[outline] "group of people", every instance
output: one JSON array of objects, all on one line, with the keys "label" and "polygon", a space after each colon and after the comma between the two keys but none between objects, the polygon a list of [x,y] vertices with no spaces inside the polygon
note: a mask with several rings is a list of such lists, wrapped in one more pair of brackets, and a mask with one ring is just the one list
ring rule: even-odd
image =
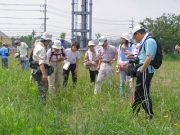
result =
[{"label": "group of people", "polygon": [[[133,38],[137,41],[137,46],[130,42],[131,36],[127,33],[123,33],[121,36],[121,43],[117,49],[115,46],[109,44],[106,37],[100,36],[98,45],[102,47],[98,50],[96,50],[94,41],[89,41],[87,46],[88,48],[84,56],[84,66],[89,69],[90,81],[91,83],[95,84],[94,90],[94,94],[99,94],[101,91],[102,83],[104,78],[107,77],[109,85],[113,87],[113,74],[114,70],[113,63],[117,61],[117,68],[116,72],[120,75],[120,95],[123,96],[124,94],[124,87],[126,79],[131,83],[128,89],[129,93],[133,93],[134,100],[132,106],[133,114],[137,114],[140,110],[141,105],[149,117],[149,119],[153,118],[154,114],[152,110],[152,103],[149,90],[151,81],[155,70],[151,63],[155,56],[157,47],[156,41],[152,38],[150,34],[146,32],[145,28],[139,25],[133,28],[132,32]],[[40,98],[45,100],[47,92],[49,92],[49,94],[56,93],[60,87],[66,87],[68,82],[69,73],[71,72],[72,76],[73,86],[76,87],[77,78],[77,74],[79,63],[80,54],[78,50],[80,46],[78,42],[73,42],[70,48],[64,49],[62,45],[60,40],[54,40],[52,47],[47,50],[46,51],[46,47],[52,42],[52,33],[44,32],[41,38],[35,43],[34,48],[31,55],[33,62],[33,66],[32,76],[37,83]],[[18,52],[14,55],[25,65],[21,68],[28,68],[28,52],[27,50],[28,46],[24,42],[16,41],[15,42]],[[128,67],[131,65],[128,60],[137,58],[135,63],[138,65],[135,76],[129,75]],[[0,50],[3,60],[9,55],[7,50],[2,53],[3,48]],[[180,50],[180,46],[175,47]],[[67,67],[63,68],[65,64]]]},{"label": "group of people", "polygon": [[[99,38],[99,44],[101,47],[98,53],[98,60],[93,57],[93,54],[96,54],[96,51],[91,51],[94,45],[91,41],[88,45],[89,49],[85,55],[85,64],[93,67],[97,66],[95,70],[89,67],[90,77],[91,79],[97,72],[93,72],[91,71],[98,71],[97,80],[95,81],[95,85],[94,94],[98,94],[101,90],[102,80],[107,76],[109,85],[113,85],[112,79],[113,71],[114,70],[112,65],[117,59],[117,68],[116,72],[120,74],[120,95],[123,96],[124,92],[124,86],[126,79],[130,82],[129,90],[133,95],[133,101],[132,108],[133,114],[138,114],[142,105],[143,108],[148,115],[148,119],[152,119],[154,115],[152,108],[152,103],[150,94],[149,90],[151,81],[155,71],[154,67],[151,65],[151,61],[155,58],[157,47],[156,41],[152,38],[150,34],[146,32],[145,28],[140,25],[133,27],[132,33],[133,37],[136,41],[137,45],[132,44],[130,40],[130,35],[127,33],[123,33],[121,36],[121,43],[117,49],[113,46],[108,44],[106,37],[103,36]],[[131,67],[130,60],[132,61],[134,66],[135,72],[133,75],[129,73],[128,67]]]}]

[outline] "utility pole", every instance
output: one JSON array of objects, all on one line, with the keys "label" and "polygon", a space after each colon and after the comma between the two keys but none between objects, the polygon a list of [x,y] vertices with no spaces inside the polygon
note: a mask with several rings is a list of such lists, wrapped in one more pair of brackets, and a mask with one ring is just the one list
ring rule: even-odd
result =
[{"label": "utility pole", "polygon": [[44,32],[46,32],[46,0],[45,0],[44,9]]},{"label": "utility pole", "polygon": [[44,12],[44,19],[43,17],[44,21],[44,32],[46,32],[46,20],[49,18],[46,18],[46,12],[47,12],[46,8],[47,4],[46,5],[46,0],[45,0],[45,4],[41,5],[40,6],[40,7],[44,7],[44,10],[40,10],[40,12]]},{"label": "utility pole", "polygon": [[34,42],[34,37],[36,34],[36,33],[33,29],[32,34],[32,44],[31,48],[33,48]]},{"label": "utility pole", "polygon": [[134,27],[134,23],[133,16],[131,22],[130,20],[131,24],[130,23],[131,27],[128,28],[131,28],[133,29]]}]

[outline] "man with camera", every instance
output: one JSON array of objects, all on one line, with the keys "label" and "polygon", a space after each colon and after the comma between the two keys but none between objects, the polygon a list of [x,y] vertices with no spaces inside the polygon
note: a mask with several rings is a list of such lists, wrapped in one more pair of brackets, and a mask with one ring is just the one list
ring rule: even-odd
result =
[{"label": "man with camera", "polygon": [[37,81],[37,84],[40,98],[44,101],[46,100],[46,94],[48,90],[48,83],[47,78],[48,74],[46,66],[47,67],[49,65],[49,61],[47,57],[46,50],[46,45],[47,47],[50,43],[52,39],[52,34],[45,32],[44,32],[42,37],[40,38],[40,42],[36,45],[33,51],[33,59],[35,64],[38,65],[37,68],[38,69],[33,69],[32,77]]},{"label": "man with camera", "polygon": [[152,119],[154,114],[152,110],[152,103],[151,98],[149,92],[150,85],[153,75],[155,71],[154,67],[151,64],[150,66],[151,60],[153,60],[155,58],[157,47],[156,41],[152,38],[149,37],[151,37],[150,34],[146,33],[146,30],[141,25],[135,26],[132,31],[133,36],[136,41],[136,42],[140,44],[140,47],[138,55],[136,59],[135,60],[136,66],[137,67],[136,74],[137,79],[136,84],[135,97],[134,102],[132,105],[133,113],[139,114],[140,108],[142,103],[142,106],[145,111],[149,116],[149,117],[147,118]]}]

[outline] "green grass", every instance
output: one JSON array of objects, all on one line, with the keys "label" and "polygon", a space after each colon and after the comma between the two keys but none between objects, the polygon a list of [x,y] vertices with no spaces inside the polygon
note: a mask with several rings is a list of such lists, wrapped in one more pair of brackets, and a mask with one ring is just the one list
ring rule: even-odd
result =
[{"label": "green grass", "polygon": [[128,99],[127,84],[126,85],[126,95],[124,98],[120,98],[119,93],[119,76],[114,72],[114,87],[110,89],[107,84],[107,80],[103,80],[103,85],[101,93],[98,95],[93,95],[94,86],[90,84],[89,73],[83,66],[81,57],[78,73],[78,81],[77,86],[74,90],[70,76],[67,88],[60,90],[54,98],[48,96],[47,103],[44,107],[39,100],[37,91],[36,84],[30,84],[29,78],[30,70],[25,71],[21,71],[19,66],[17,66],[17,60],[10,55],[9,62],[9,70],[4,70],[0,68],[0,135],[76,135],[74,134],[81,135],[178,135],[180,132],[180,87],[179,60],[169,61],[166,59],[160,69],[158,69],[154,75],[151,86],[151,93],[153,104],[153,109],[156,116],[151,120],[146,120],[146,114],[142,108],[139,116],[134,118],[130,115],[131,109],[131,104]]}]

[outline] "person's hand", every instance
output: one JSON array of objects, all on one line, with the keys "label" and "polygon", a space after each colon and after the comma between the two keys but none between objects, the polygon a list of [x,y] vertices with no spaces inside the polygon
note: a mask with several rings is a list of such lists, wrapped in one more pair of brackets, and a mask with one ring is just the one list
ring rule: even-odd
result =
[{"label": "person's hand", "polygon": [[42,81],[47,81],[47,75],[46,74],[42,74]]},{"label": "person's hand", "polygon": [[112,65],[114,61],[115,60],[110,60],[112,61],[109,61],[108,65]]},{"label": "person's hand", "polygon": [[93,61],[90,62],[94,65],[96,63]]},{"label": "person's hand", "polygon": [[99,70],[100,68],[100,66],[97,66],[96,70]]},{"label": "person's hand", "polygon": [[86,63],[85,61],[86,65],[91,65],[92,64],[91,61],[86,61]]},{"label": "person's hand", "polygon": [[63,57],[59,57],[61,58],[57,59],[57,61],[64,61],[66,59]]},{"label": "person's hand", "polygon": [[128,50],[126,50],[125,53],[127,55],[132,55],[132,53]]},{"label": "person's hand", "polygon": [[77,73],[77,69],[75,69],[74,71],[75,75]]}]

